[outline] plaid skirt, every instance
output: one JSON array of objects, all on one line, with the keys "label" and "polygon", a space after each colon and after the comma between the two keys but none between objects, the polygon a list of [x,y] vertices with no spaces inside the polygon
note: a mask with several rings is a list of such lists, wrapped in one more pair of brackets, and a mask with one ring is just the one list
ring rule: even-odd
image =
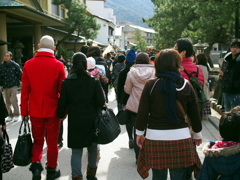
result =
[{"label": "plaid skirt", "polygon": [[210,101],[207,101],[206,106],[203,112],[203,115],[211,115]]},{"label": "plaid skirt", "polygon": [[186,167],[193,166],[195,179],[197,177],[201,167],[201,162],[198,156],[195,146],[194,146],[192,138],[188,138],[188,139],[181,140],[165,141],[160,141],[145,139],[143,144],[143,148],[140,151],[140,152],[137,165],[137,170],[139,174],[143,179],[147,178],[149,174],[148,172],[151,168],[158,169],[169,169]]}]

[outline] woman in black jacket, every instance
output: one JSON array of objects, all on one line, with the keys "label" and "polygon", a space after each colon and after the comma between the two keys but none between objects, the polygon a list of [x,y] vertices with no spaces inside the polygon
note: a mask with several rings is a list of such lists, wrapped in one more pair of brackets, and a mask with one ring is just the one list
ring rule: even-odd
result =
[{"label": "woman in black jacket", "polygon": [[63,119],[66,115],[66,110],[68,110],[68,147],[72,149],[71,165],[72,171],[72,179],[78,180],[82,179],[81,164],[82,153],[85,146],[88,150],[88,156],[87,179],[90,180],[94,180],[98,179],[95,176],[97,168],[97,144],[93,141],[94,137],[95,125],[95,120],[98,115],[98,109],[103,107],[105,101],[104,97],[99,80],[97,80],[89,75],[90,74],[86,71],[87,65],[86,56],[82,53],[77,53],[72,56],[73,64],[70,75],[64,80],[62,84],[62,88],[57,112],[59,118]]},{"label": "woman in black jacket", "polygon": [[[0,125],[2,125],[2,130],[6,130],[5,118],[8,116],[8,111],[7,111],[5,103],[3,97],[1,89],[0,90]],[[2,180],[2,170],[1,163],[2,165],[2,160],[0,157],[0,180]],[[4,141],[1,137],[0,140],[0,146],[1,148],[4,143]],[[3,149],[0,149],[1,154],[3,153]]]}]

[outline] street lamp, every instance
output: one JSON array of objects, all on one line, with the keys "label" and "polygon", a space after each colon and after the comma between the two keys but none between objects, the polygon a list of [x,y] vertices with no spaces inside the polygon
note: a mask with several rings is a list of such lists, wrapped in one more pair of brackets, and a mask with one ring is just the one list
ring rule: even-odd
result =
[{"label": "street lamp", "polygon": [[210,45],[201,42],[201,40],[198,40],[198,43],[193,45],[194,49],[195,47],[196,54],[203,53],[205,48],[209,46]]}]

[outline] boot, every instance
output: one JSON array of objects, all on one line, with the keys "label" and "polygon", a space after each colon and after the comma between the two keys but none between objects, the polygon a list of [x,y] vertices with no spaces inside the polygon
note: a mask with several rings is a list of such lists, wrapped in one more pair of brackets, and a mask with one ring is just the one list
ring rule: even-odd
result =
[{"label": "boot", "polygon": [[59,168],[58,170],[56,166],[56,168],[51,168],[47,166],[45,168],[47,171],[47,180],[54,180],[59,177],[60,177],[61,174]]},{"label": "boot", "polygon": [[32,173],[32,180],[41,180],[41,173],[43,170],[42,164],[39,162],[36,162],[32,163],[29,169]]},{"label": "boot", "polygon": [[83,180],[83,176],[81,175],[74,175],[76,176],[72,176],[72,180]]},{"label": "boot", "polygon": [[99,180],[95,177],[97,169],[98,168],[91,168],[87,167],[87,178],[86,176],[87,180]]}]

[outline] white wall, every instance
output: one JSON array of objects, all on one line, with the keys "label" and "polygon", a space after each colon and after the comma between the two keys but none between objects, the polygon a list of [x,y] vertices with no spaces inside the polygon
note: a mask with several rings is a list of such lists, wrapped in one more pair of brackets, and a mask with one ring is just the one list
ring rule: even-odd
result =
[{"label": "white wall", "polygon": [[100,30],[98,30],[98,34],[96,39],[95,39],[96,41],[101,43],[107,45],[109,44],[108,39],[108,23],[105,21],[101,19],[98,19],[97,17],[97,24],[100,24],[101,26]]},{"label": "white wall", "polygon": [[115,25],[116,23],[116,16],[114,14],[113,9],[109,8],[104,8],[104,1],[87,1],[87,6],[91,11],[94,14],[109,20],[113,22]]}]

